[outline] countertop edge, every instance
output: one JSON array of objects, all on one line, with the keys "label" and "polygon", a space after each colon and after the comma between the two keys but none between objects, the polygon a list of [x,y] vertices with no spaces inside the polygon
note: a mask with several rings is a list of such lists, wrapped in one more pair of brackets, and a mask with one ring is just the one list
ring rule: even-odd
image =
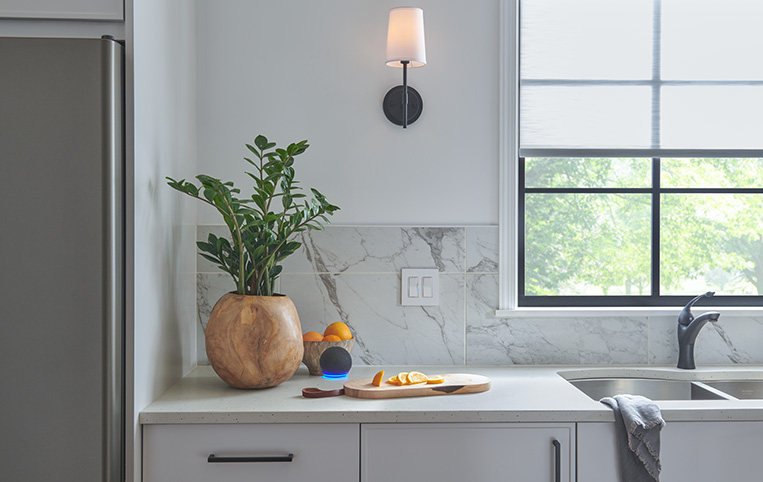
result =
[{"label": "countertop edge", "polygon": [[479,411],[457,412],[375,412],[353,413],[305,412],[262,413],[244,412],[235,412],[198,414],[182,413],[141,413],[139,421],[143,425],[158,424],[251,424],[274,423],[428,423],[496,423],[583,422],[610,422],[614,420],[611,412],[602,411],[588,412],[555,411],[549,410],[536,411],[508,410],[501,412],[485,412]]}]

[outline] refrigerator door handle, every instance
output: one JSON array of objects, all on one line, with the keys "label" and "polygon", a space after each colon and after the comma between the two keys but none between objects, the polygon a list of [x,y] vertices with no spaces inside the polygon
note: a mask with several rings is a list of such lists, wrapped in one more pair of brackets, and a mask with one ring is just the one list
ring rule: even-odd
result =
[{"label": "refrigerator door handle", "polygon": [[103,127],[104,164],[103,175],[105,218],[103,223],[106,257],[103,267],[104,290],[103,315],[105,321],[104,346],[106,379],[104,389],[104,411],[106,418],[104,430],[104,481],[124,481],[124,395],[124,323],[125,317],[124,294],[125,259],[124,220],[124,129],[123,46],[112,39],[104,38],[102,42],[102,67]]}]

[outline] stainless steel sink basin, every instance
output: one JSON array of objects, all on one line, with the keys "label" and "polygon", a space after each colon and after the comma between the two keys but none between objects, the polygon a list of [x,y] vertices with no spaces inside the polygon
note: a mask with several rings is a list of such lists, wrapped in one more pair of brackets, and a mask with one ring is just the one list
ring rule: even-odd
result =
[{"label": "stainless steel sink basin", "polygon": [[763,399],[763,380],[736,380],[732,381],[708,381],[703,383],[705,384],[730,395],[738,399]]},{"label": "stainless steel sink basin", "polygon": [[706,387],[702,383],[689,381],[657,379],[627,378],[596,378],[594,379],[585,379],[567,380],[573,385],[591,398],[597,401],[605,397],[610,397],[621,394],[641,395],[652,400],[721,400],[729,398]]}]

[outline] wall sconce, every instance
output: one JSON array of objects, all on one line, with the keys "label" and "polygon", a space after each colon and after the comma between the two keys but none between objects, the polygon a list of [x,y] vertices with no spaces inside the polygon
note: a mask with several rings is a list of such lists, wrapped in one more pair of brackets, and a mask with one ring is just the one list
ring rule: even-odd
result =
[{"label": "wall sconce", "polygon": [[423,9],[410,7],[401,7],[390,10],[386,52],[386,66],[403,67],[403,86],[399,85],[389,90],[384,99],[383,104],[384,113],[389,121],[404,128],[418,119],[423,109],[422,99],[419,93],[407,84],[407,67],[420,67],[426,65],[426,58],[423,16]]}]

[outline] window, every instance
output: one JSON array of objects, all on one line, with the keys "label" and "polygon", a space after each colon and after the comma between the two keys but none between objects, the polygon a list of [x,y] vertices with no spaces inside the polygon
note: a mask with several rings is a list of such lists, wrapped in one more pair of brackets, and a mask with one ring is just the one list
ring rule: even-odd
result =
[{"label": "window", "polygon": [[763,47],[756,23],[763,17],[763,5],[753,0],[617,0],[522,0],[518,9],[517,129],[512,161],[515,165],[516,255],[515,306],[648,306],[681,305],[696,294],[715,290],[714,305],[763,305],[763,115],[763,63],[756,58]]},{"label": "window", "polygon": [[581,158],[520,158],[519,219],[520,244],[519,283],[524,289],[519,298],[519,306],[677,305],[704,291],[716,291],[715,304],[760,304],[763,285],[763,158]]}]

